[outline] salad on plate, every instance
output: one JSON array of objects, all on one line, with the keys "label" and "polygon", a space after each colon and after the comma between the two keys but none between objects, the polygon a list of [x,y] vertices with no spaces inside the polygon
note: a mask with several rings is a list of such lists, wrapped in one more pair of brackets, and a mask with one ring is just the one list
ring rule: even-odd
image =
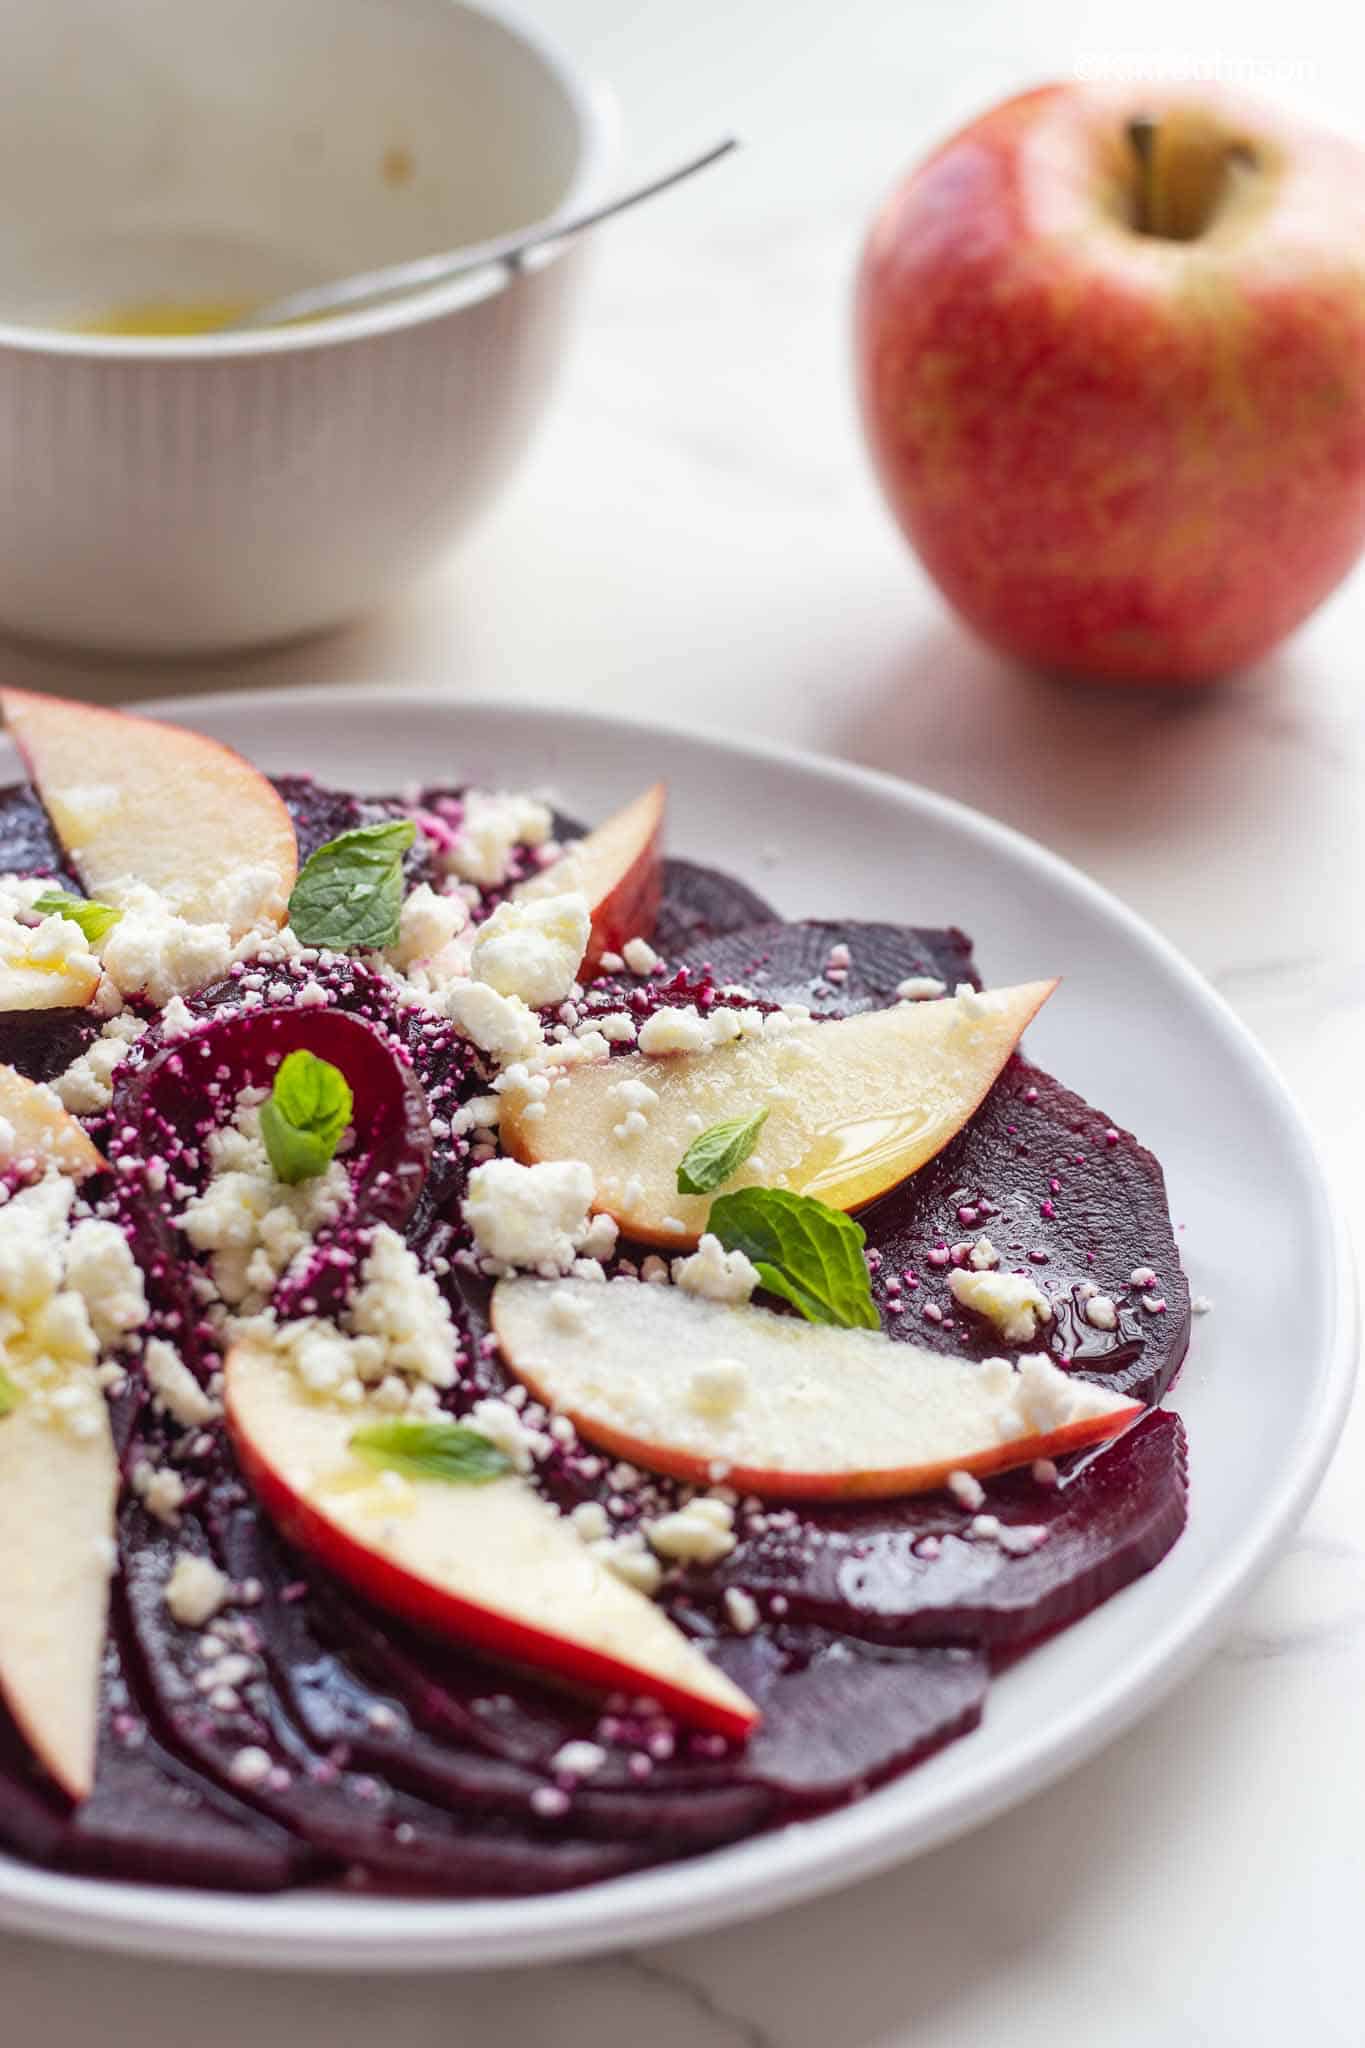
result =
[{"label": "salad on plate", "polygon": [[783,918],[741,879],[665,855],[662,783],[587,832],[538,794],[444,782],[377,797],[262,773],[218,743],[169,724],[6,688],[0,706],[30,779],[0,793],[0,1829],[11,1853],[64,1871],[261,1892],[316,1882],[441,1896],[549,1892],[697,1854],[862,1797],[978,1724],[995,1670],[1160,1563],[1186,1519],[1185,1433],[1163,1399],[1188,1347],[1191,1307],[1156,1158],[1019,1049],[1037,1011],[1085,989],[987,983],[956,927]]}]

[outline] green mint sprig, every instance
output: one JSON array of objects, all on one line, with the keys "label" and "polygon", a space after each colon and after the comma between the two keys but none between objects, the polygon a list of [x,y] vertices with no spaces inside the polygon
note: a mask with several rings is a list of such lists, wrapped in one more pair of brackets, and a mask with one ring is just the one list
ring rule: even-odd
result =
[{"label": "green mint sprig", "polygon": [[402,857],[413,843],[417,826],[407,818],[347,830],[317,849],[301,870],[289,900],[289,923],[302,944],[341,951],[382,949],[397,940],[403,893]]},{"label": "green mint sprig", "polygon": [[870,1278],[863,1253],[866,1233],[853,1218],[812,1198],[774,1188],[743,1188],[718,1198],[711,1206],[706,1227],[728,1251],[742,1250],[757,1269],[762,1287],[789,1302],[808,1320],[841,1326],[876,1328],[880,1320],[871,1296]]},{"label": "green mint sprig", "polygon": [[261,1132],[276,1178],[289,1186],[321,1174],[332,1161],[341,1138],[353,1118],[353,1098],[351,1088],[338,1068],[301,1047],[286,1056],[276,1073],[271,1093],[260,1111]]},{"label": "green mint sprig", "polygon": [[700,1134],[687,1149],[677,1169],[676,1183],[679,1193],[698,1195],[711,1193],[733,1175],[754,1150],[769,1112],[765,1107],[749,1115],[717,1123]]},{"label": "green mint sprig", "polygon": [[123,913],[120,909],[96,900],[74,896],[66,892],[54,889],[45,892],[34,901],[33,910],[42,917],[57,915],[77,924],[89,944],[97,944],[121,918]]},{"label": "green mint sprig", "polygon": [[350,1448],[371,1464],[415,1478],[432,1478],[456,1484],[483,1484],[513,1469],[510,1458],[486,1437],[469,1426],[453,1422],[427,1422],[398,1418],[360,1428],[350,1439]]}]

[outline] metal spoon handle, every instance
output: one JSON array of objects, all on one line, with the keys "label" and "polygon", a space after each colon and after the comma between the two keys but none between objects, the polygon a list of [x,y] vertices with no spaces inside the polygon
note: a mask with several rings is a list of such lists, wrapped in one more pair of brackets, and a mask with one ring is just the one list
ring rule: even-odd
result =
[{"label": "metal spoon handle", "polygon": [[728,137],[682,165],[583,214],[515,232],[448,254],[413,260],[300,291],[262,305],[216,331],[227,333],[253,330],[338,311],[372,300],[409,292],[456,279],[495,265],[513,265],[526,252],[580,233],[659,194],[712,165],[738,147],[737,137]]}]

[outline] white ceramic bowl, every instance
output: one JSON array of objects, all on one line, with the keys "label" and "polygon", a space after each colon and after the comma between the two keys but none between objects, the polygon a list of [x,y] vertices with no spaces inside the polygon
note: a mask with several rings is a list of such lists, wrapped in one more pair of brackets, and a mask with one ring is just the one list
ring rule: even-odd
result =
[{"label": "white ceramic bowl", "polygon": [[124,339],[63,331],[137,300],[254,300],[394,260],[469,245],[590,203],[604,191],[616,140],[611,104],[540,34],[498,4],[477,8],[446,0],[35,0],[6,10],[0,127],[0,629],[117,652],[200,653],[303,634],[360,614],[439,554],[487,502],[521,454],[550,390],[582,261],[579,246],[536,257],[511,281],[499,272],[302,328],[227,337]]}]

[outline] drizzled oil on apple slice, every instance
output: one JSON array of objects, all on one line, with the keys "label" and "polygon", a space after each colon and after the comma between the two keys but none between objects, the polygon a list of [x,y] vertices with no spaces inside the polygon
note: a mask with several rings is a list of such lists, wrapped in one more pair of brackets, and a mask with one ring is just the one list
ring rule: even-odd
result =
[{"label": "drizzled oil on apple slice", "polygon": [[[896,1008],[744,1039],[703,1052],[655,1057],[633,1054],[578,1068],[527,1116],[531,1096],[513,1088],[504,1095],[503,1148],[525,1162],[576,1158],[592,1166],[598,1203],[631,1238],[680,1250],[696,1242],[705,1227],[710,1198],[679,1194],[676,1168],[697,1133],[725,1120],[767,1110],[757,1149],[725,1186],[764,1185],[812,1196],[841,1211],[857,1210],[904,1180],[940,1151],[977,1109],[1027,1026],[1057,984],[1044,981]],[[644,1128],[631,1130],[626,1121],[630,1105],[644,1103]]]}]

